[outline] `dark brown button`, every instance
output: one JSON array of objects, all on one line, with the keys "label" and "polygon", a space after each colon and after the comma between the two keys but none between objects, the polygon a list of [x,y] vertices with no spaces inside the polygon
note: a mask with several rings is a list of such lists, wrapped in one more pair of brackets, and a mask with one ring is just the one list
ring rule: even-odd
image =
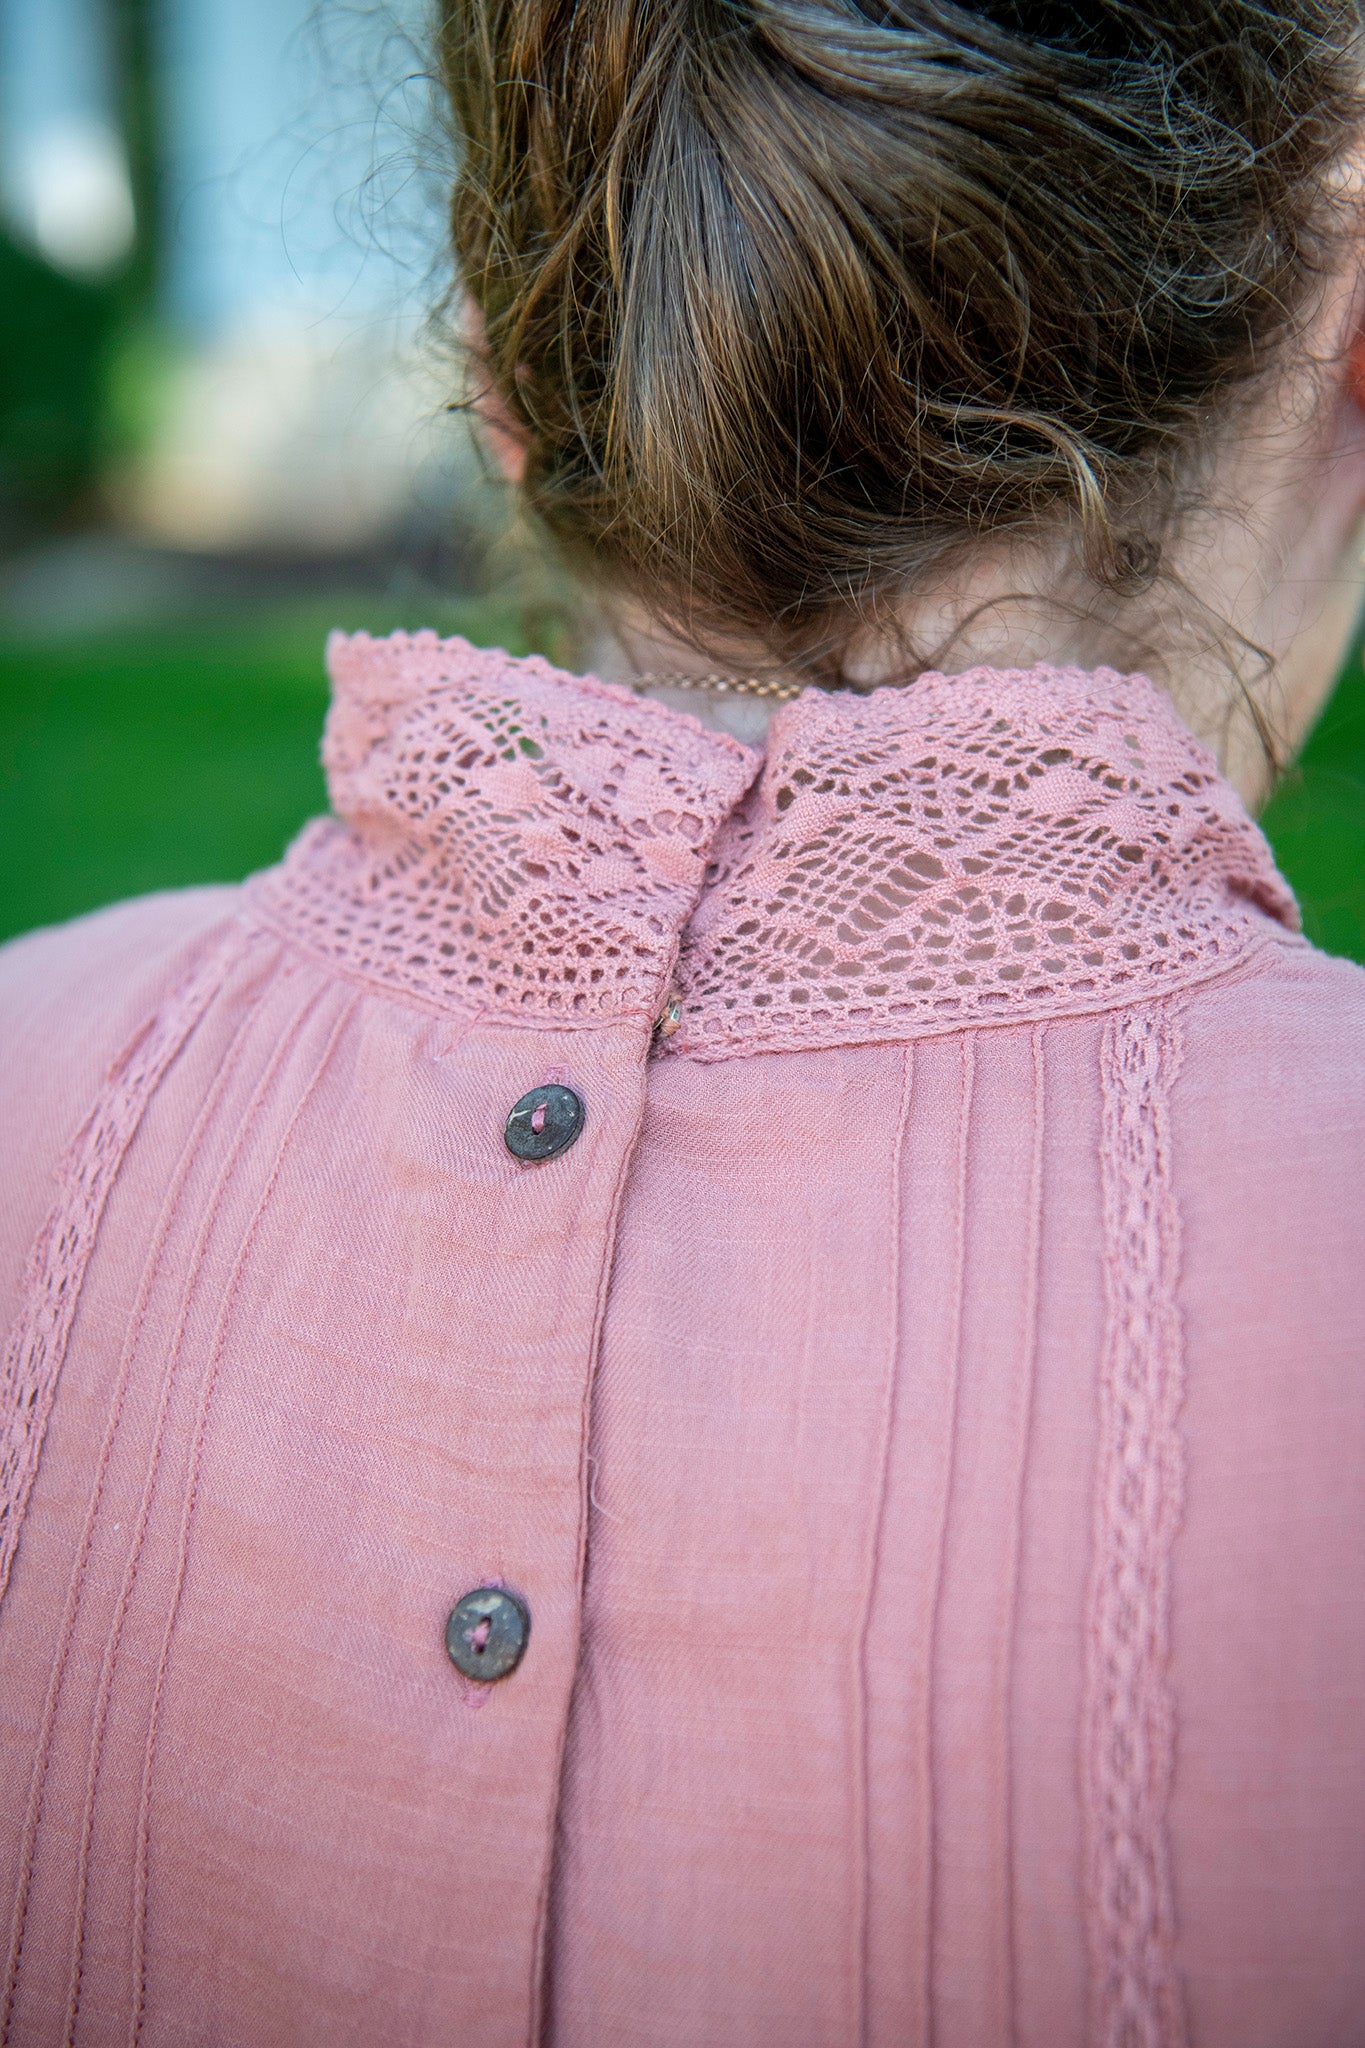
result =
[{"label": "dark brown button", "polygon": [[490,1683],[508,1676],[517,1667],[525,1651],[530,1631],[530,1611],[513,1595],[497,1587],[481,1587],[466,1593],[449,1614],[446,1629],[446,1648],[453,1663],[467,1677],[478,1682]]},{"label": "dark brown button", "polygon": [[569,1087],[548,1083],[529,1092],[516,1102],[507,1117],[504,1134],[506,1146],[517,1158],[532,1162],[547,1160],[561,1153],[574,1143],[583,1128],[585,1109],[582,1099]]}]

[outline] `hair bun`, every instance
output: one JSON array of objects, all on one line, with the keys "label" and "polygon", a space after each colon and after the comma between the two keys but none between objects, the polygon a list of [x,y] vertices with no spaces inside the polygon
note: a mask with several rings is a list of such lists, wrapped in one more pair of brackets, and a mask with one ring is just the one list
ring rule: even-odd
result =
[{"label": "hair bun", "polygon": [[488,365],[509,416],[526,436],[525,499],[569,551],[678,622],[737,625],[785,654],[838,643],[853,619],[933,577],[983,533],[1075,520],[1096,573],[1131,582],[1133,507],[1170,504],[1174,469],[1226,397],[1292,330],[1330,226],[1324,184],[1359,115],[1352,4],[1313,0],[1271,11],[1248,0],[1188,0],[1177,10],[1101,0],[1082,10],[1050,0],[891,0],[879,8],[843,0],[599,0],[453,0],[444,17],[442,64],[466,147],[453,210],[456,254],[486,323]]}]

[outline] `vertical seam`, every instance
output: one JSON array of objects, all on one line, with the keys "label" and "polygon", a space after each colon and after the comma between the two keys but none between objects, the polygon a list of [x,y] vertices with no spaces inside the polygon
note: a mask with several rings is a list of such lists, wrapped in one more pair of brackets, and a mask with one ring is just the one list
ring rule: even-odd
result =
[{"label": "vertical seam", "polygon": [[4,2038],[9,2023],[22,1947],[54,1728],[106,1479],[130,1384],[132,1363],[151,1295],[188,1176],[205,1131],[217,1109],[238,1062],[254,1017],[254,1007],[237,1029],[186,1140],[156,1226],[126,1332],[109,1417],[96,1466],[89,1503],[72,1566],[55,1657],[40,1723],[21,1844],[3,1998],[0,2002],[0,2039]]},{"label": "vertical seam", "polygon": [[1000,1697],[1000,1722],[997,1738],[1004,1790],[1003,1851],[999,1905],[1003,1935],[1004,1978],[1000,2024],[1001,2048],[1012,2048],[1017,2036],[1017,1949],[1013,1781],[1010,1765],[1014,1673],[1016,1654],[1024,1492],[1035,1392],[1038,1354],[1046,1080],[1044,1049],[1046,1026],[1040,1022],[1032,1027],[1033,1121],[1030,1169],[1026,1284],[1019,1365],[1023,1392],[1018,1424],[1017,1457],[1011,1481],[1009,1550],[1006,1557],[1007,1605],[1004,1634],[1004,1677]]},{"label": "vertical seam", "polygon": [[926,1637],[925,1703],[923,1779],[927,1804],[924,1824],[926,1889],[924,1939],[924,1974],[919,2037],[925,2048],[932,2048],[934,2029],[933,1993],[936,1890],[935,1864],[934,1767],[934,1696],[938,1623],[944,1584],[947,1529],[950,1512],[960,1393],[966,1249],[966,1193],[971,1115],[975,1080],[975,1034],[966,1031],[962,1038],[958,1148],[954,1192],[954,1261],[952,1326],[949,1346],[950,1382],[947,1392],[948,1432],[944,1453],[940,1510],[933,1557],[933,1585]]},{"label": "vertical seam", "polygon": [[1182,1507],[1183,1447],[1178,1425],[1183,1395],[1182,1333],[1178,1297],[1180,1222],[1172,1180],[1169,1098],[1182,1056],[1177,1013],[1164,1003],[1128,1010],[1107,1020],[1101,1047],[1103,1114],[1101,1158],[1106,1319],[1098,1392],[1099,1409],[1084,1717],[1083,1782],[1086,1809],[1090,1987],[1089,2038],[1096,2048],[1184,2048],[1187,2023],[1174,1953],[1174,1920],[1167,1823],[1174,1758],[1174,1700],[1170,1661],[1171,1556]]},{"label": "vertical seam", "polygon": [[152,1095],[250,940],[244,928],[237,924],[200,960],[113,1060],[95,1102],[58,1164],[56,1198],[28,1258],[21,1304],[7,1344],[0,1404],[0,1601],[7,1586],[84,1277],[110,1191]]},{"label": "vertical seam", "polygon": [[64,2048],[71,2048],[81,1996],[89,1856],[107,1718],[125,1622],[133,1597],[163,1453],[170,1406],[179,1375],[185,1327],[226,1189],[270,1090],[310,1014],[322,999],[325,986],[308,995],[279,1037],[238,1126],[215,1183],[194,1245],[181,1294],[180,1309],[170,1342],[140,1502],[128,1544],[123,1575],[102,1658],[94,1711],[85,1799],[77,1859],[75,1913]]},{"label": "vertical seam", "polygon": [[853,1922],[853,1975],[856,2003],[854,2038],[861,2048],[867,2048],[869,2017],[870,1930],[869,1907],[871,1851],[869,1762],[870,1754],[868,1655],[885,1520],[893,1423],[900,1351],[901,1216],[903,1201],[903,1162],[913,1090],[914,1046],[908,1043],[903,1050],[899,1101],[891,1159],[889,1201],[888,1337],[879,1426],[876,1500],[868,1522],[867,1550],[863,1565],[864,1593],[854,1678],[855,1694],[851,1724],[856,1748],[852,1769],[854,1881]]},{"label": "vertical seam", "polygon": [[647,1037],[641,1059],[639,1100],[635,1122],[618,1165],[604,1237],[580,1411],[579,1452],[579,1506],[576,1536],[575,1573],[578,1625],[574,1664],[552,1769],[554,1805],[539,1892],[531,1952],[528,2041],[533,2046],[541,2040],[547,2016],[551,1910],[569,1729],[581,1674],[582,1652],[582,1618],[590,1521],[592,1396],[600,1357],[601,1338],[610,1291],[624,1190],[641,1136],[647,1104],[651,1040]]},{"label": "vertical seam", "polygon": [[260,1225],[273,1194],[293,1135],[328,1065],[342,1033],[363,998],[358,993],[351,996],[335,1020],[312,1073],[289,1116],[268,1175],[240,1245],[226,1288],[210,1352],[210,1362],[197,1414],[172,1587],[152,1694],[140,1794],[133,1886],[132,1947],[133,2006],[129,2032],[130,2048],[136,2048],[142,2029],[146,2005],[145,1939],[151,1780],[160,1709],[172,1639],[176,1625],[188,1559],[189,1540],[197,1502],[201,1461],[210,1410],[240,1282]]}]

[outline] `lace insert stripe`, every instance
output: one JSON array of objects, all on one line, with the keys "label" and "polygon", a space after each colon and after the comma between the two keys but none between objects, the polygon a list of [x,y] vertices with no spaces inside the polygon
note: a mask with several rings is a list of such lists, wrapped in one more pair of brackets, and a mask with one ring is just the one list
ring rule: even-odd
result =
[{"label": "lace insert stripe", "polygon": [[1184,1454],[1178,1426],[1183,1390],[1182,1334],[1177,1295],[1181,1229],[1170,1173],[1169,1093],[1181,1060],[1178,1021],[1168,1004],[1118,1011],[1106,1024],[1102,1048],[1103,1114],[1102,1160],[1107,1320],[1099,1388],[1099,1431],[1084,1733],[1084,1787],[1087,1807],[1091,2017],[1088,2037],[1094,2048],[1185,2048],[1186,2026],[1174,1955],[1174,1922],[1166,1825],[1175,1745],[1169,1633],[1171,1551],[1181,1512]]},{"label": "lace insert stripe", "polygon": [[95,1103],[57,1167],[57,1197],[28,1259],[19,1311],[9,1337],[0,1387],[0,1599],[7,1587],[80,1292],[107,1199],[124,1156],[156,1087],[220,987],[249,935],[236,925],[203,957],[112,1063]]}]

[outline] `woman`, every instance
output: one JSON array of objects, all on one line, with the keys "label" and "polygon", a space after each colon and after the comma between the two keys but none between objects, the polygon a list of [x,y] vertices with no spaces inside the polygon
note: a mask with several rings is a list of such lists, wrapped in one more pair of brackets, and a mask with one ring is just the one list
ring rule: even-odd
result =
[{"label": "woman", "polygon": [[7,1352],[0,1745],[11,2041],[896,2048],[1346,2048],[1365,2039],[1365,976],[1314,951],[1248,813],[1329,688],[1360,596],[1365,437],[1348,366],[1360,315],[1358,20],[1344,0],[1289,5],[805,0],[454,0],[442,54],[465,144],[454,215],[486,430],[526,501],[602,594],[604,683],[426,636],[334,641],[326,755],[335,812],[247,886],[148,899],[18,943],[4,956]]}]

